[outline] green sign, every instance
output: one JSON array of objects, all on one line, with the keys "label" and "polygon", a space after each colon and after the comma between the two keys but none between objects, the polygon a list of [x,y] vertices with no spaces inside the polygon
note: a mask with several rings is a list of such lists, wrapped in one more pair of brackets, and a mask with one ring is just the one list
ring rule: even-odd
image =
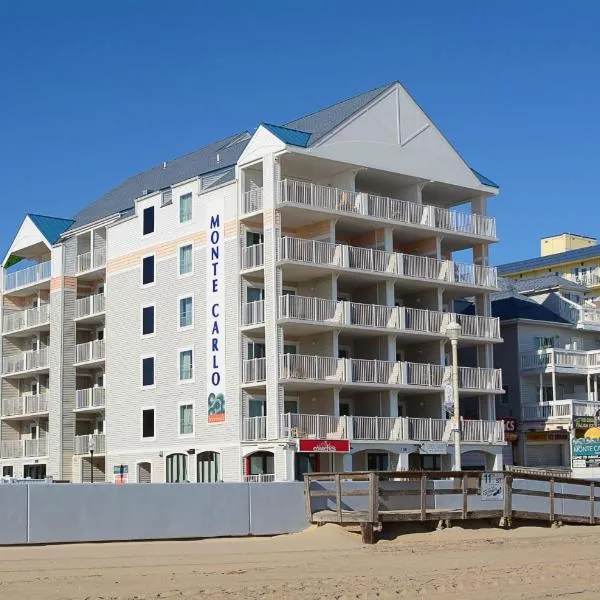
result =
[{"label": "green sign", "polygon": [[600,458],[600,440],[584,438],[581,438],[572,440],[572,457]]},{"label": "green sign", "polygon": [[113,474],[118,475],[123,474],[127,474],[128,472],[128,465],[117,465],[113,466]]},{"label": "green sign", "polygon": [[595,417],[591,416],[573,416],[573,425],[575,429],[588,429],[595,426]]}]

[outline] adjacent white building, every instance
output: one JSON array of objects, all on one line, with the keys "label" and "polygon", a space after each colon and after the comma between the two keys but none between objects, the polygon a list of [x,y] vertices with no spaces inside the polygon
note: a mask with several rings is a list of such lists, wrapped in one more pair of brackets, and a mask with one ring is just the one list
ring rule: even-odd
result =
[{"label": "adjacent white building", "polygon": [[[477,367],[459,367],[460,396],[475,398],[476,418],[462,422],[463,465],[501,469],[505,430],[495,414],[495,395],[503,393],[501,372],[493,367],[493,346],[501,340],[498,319],[491,316],[490,293],[497,289],[496,270],[488,266],[488,245],[496,241],[495,219],[487,214],[487,199],[499,193],[496,184],[470,168],[400,84],[394,82],[281,126],[262,124],[252,133],[242,132],[129,179],[69,220],[27,215],[5,257],[2,284],[2,359],[0,461],[3,474],[76,480],[177,481],[290,480],[309,470],[450,468],[454,459],[445,400],[452,380],[445,326],[456,319],[462,327],[459,346],[473,348]],[[455,301],[467,297],[474,301],[475,315],[453,315]],[[456,263],[453,254],[467,249],[470,259]]]}]

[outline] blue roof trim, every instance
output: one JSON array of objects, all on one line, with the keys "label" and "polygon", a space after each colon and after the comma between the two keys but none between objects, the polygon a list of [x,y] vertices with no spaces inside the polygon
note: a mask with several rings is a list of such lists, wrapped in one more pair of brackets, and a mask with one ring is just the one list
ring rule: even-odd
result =
[{"label": "blue roof trim", "polygon": [[262,123],[261,125],[275,135],[282,141],[287,144],[307,148],[311,133],[281,126],[274,125],[266,123]]},{"label": "blue roof trim", "polygon": [[477,171],[475,169],[471,168],[471,170],[481,183],[487,186],[492,187],[499,189],[499,185],[493,181]]},{"label": "blue roof trim", "polygon": [[66,219],[34,214],[26,214],[32,221],[44,236],[50,245],[56,243],[64,232],[74,223],[74,219]]},{"label": "blue roof trim", "polygon": [[528,270],[550,267],[563,263],[600,257],[600,245],[595,245],[546,256],[523,260],[504,264],[497,267],[499,275],[508,275]]}]

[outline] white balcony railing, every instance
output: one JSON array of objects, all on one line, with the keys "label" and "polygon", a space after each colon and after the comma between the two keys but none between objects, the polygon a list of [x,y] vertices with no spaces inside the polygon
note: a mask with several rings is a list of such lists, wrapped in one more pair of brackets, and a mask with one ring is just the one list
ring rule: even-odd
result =
[{"label": "white balcony railing", "polygon": [[258,358],[254,359],[243,360],[243,383],[252,383],[266,380],[266,358]]},{"label": "white balcony railing", "polygon": [[260,243],[255,245],[249,246],[242,248],[242,270],[252,269],[264,266],[264,244]]},{"label": "white balcony railing", "polygon": [[46,394],[40,394],[38,395],[25,395],[15,398],[5,398],[2,402],[2,416],[7,417],[44,413],[48,411],[48,399]]},{"label": "white balcony railing", "polygon": [[[401,417],[340,416],[331,415],[287,413],[280,416],[280,437],[287,439],[346,439],[360,441],[404,441],[408,442],[441,441],[453,442],[452,421],[444,419]],[[503,421],[469,420],[461,420],[461,439],[465,442],[489,442],[496,443],[505,441]],[[244,439],[248,441],[267,440],[266,417],[255,417],[244,419]]]},{"label": "white balcony railing", "polygon": [[244,475],[244,482],[253,483],[267,483],[275,481],[275,474],[266,474],[254,474]]},{"label": "white balcony railing", "polygon": [[27,371],[40,369],[48,367],[48,357],[49,355],[48,348],[43,348],[36,351],[28,351],[13,355],[5,356],[3,360],[3,374],[8,375]]},{"label": "white balcony railing", "polygon": [[428,257],[408,254],[388,252],[380,250],[291,237],[281,237],[279,241],[279,260],[343,269],[351,269],[357,271],[379,273],[390,276],[430,281],[434,282],[497,289],[497,273],[495,267],[483,267],[478,265],[457,263],[449,260],[440,260]]},{"label": "white balcony railing", "polygon": [[10,272],[5,272],[4,279],[4,290],[7,291],[35,284],[42,281],[50,278],[51,274],[51,261],[47,261],[25,268]]},{"label": "white balcony railing", "polygon": [[597,271],[593,271],[582,273],[576,275],[572,273],[563,273],[562,277],[571,281],[578,283],[587,287],[595,287],[600,285],[600,271],[596,270]]},{"label": "white balcony railing", "polygon": [[100,293],[98,294],[92,295],[77,299],[75,309],[75,318],[81,318],[105,312],[105,293]]},{"label": "white balcony railing", "polygon": [[281,196],[280,201],[307,206],[332,212],[373,217],[403,224],[432,228],[457,233],[496,239],[496,223],[493,217],[449,210],[439,207],[427,205],[361,192],[350,191],[294,180],[287,179],[281,182]]},{"label": "white balcony railing", "polygon": [[102,454],[106,452],[105,434],[90,434],[88,435],[81,435],[75,436],[75,448],[74,453],[78,455],[85,454],[89,454],[90,450],[90,442],[93,438],[95,441],[95,445],[94,454]]},{"label": "white balcony railing", "polygon": [[266,440],[267,438],[266,416],[259,416],[257,417],[248,417],[243,419],[243,439],[247,441],[255,441]]},{"label": "white balcony railing", "polygon": [[5,334],[43,325],[48,324],[50,320],[50,303],[46,303],[34,308],[30,308],[18,311],[6,312],[3,319],[3,330]]},{"label": "white balcony railing", "polygon": [[95,387],[84,389],[76,390],[76,410],[86,409],[101,408],[105,406],[105,387]]},{"label": "white balcony railing", "polygon": [[259,300],[257,301],[244,303],[242,306],[242,326],[248,326],[255,325],[264,323],[264,300]]},{"label": "white balcony railing", "polygon": [[242,198],[241,213],[246,214],[256,212],[262,210],[263,206],[263,188],[258,187],[251,190],[247,191],[243,193]]},{"label": "white balcony railing", "polygon": [[76,345],[76,363],[81,363],[93,361],[102,360],[105,358],[105,344],[104,340],[95,340],[83,343]]},{"label": "white balcony railing", "polygon": [[48,452],[48,448],[47,437],[28,440],[9,440],[0,442],[0,458],[30,458],[47,456]]},{"label": "white balcony railing", "polygon": [[[355,326],[372,328],[393,329],[444,335],[445,329],[450,322],[457,321],[461,326],[461,336],[467,338],[474,337],[500,340],[500,326],[498,318],[467,315],[402,307],[390,307],[381,305],[356,303],[293,295],[284,295],[279,297],[279,318],[284,319],[303,320],[318,323],[329,323],[336,326]],[[260,322],[264,322],[264,316]]]},{"label": "white balcony railing", "polygon": [[600,350],[582,351],[571,350],[556,348],[548,348],[531,353],[525,353],[521,355],[521,370],[552,370],[557,368],[568,370],[579,371],[592,374],[600,372]]},{"label": "white balcony railing", "polygon": [[87,271],[104,267],[106,263],[106,252],[105,248],[97,248],[92,251],[85,252],[77,256],[77,273],[82,273]]},{"label": "white balcony railing", "polygon": [[600,402],[591,402],[583,400],[569,399],[551,401],[540,403],[527,403],[522,406],[522,417],[523,421],[543,421],[555,419],[565,419],[569,420],[573,417],[578,416],[595,416],[600,407]]}]

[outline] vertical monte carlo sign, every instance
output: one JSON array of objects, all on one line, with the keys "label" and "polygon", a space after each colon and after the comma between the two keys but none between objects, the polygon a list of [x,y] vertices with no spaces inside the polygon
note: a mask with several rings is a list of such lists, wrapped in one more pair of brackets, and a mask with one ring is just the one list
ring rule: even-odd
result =
[{"label": "vertical monte carlo sign", "polygon": [[224,318],[225,306],[224,283],[223,225],[224,217],[224,200],[221,198],[207,206],[207,325],[208,352],[207,385],[208,423],[223,423],[225,419],[225,325]]}]

